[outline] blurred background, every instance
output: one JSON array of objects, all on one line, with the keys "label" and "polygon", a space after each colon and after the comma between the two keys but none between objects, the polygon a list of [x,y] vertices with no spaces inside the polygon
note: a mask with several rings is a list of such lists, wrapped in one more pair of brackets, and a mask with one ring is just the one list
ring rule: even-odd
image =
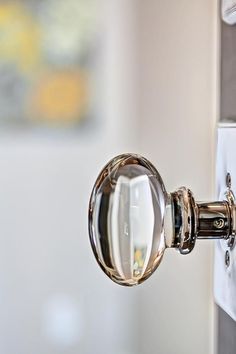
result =
[{"label": "blurred background", "polygon": [[152,161],[162,175],[168,192],[182,185],[190,186],[199,200],[214,197],[214,129],[217,111],[216,106],[217,1],[211,0],[188,1],[132,0],[31,0],[13,1],[0,1],[0,275],[0,354],[190,354],[209,354],[214,352],[214,310],[212,290],[212,245],[209,241],[199,242],[190,257],[183,257],[173,250],[167,251],[160,268],[147,282],[136,288],[123,288],[109,281],[97,266],[89,245],[87,226],[87,208],[91,189],[98,172],[113,155],[125,152],[140,153]]}]

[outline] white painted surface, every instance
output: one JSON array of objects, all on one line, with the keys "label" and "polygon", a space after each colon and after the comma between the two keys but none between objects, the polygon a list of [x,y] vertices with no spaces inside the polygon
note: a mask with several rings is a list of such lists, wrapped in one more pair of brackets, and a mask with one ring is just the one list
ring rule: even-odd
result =
[{"label": "white painted surface", "polygon": [[226,23],[230,25],[234,25],[236,22],[236,1],[234,0],[222,0],[221,9],[222,18]]},{"label": "white painted surface", "polygon": [[[230,251],[227,245],[227,241],[221,240],[216,242],[215,251],[214,283],[214,289],[215,299],[218,305],[222,307],[226,313],[228,313],[236,321],[236,305],[235,301],[236,295],[236,248]],[[235,162],[236,140],[236,127],[229,127],[225,126],[218,129],[217,165],[217,190],[218,198],[221,200],[225,199],[226,183],[225,185],[226,175],[229,171],[231,175],[232,181],[232,189],[235,195],[236,193],[236,166]],[[230,254],[230,263],[229,267],[226,267],[225,262],[225,253],[227,249]]]},{"label": "white painted surface", "polygon": [[[214,164],[216,112],[216,94],[217,22],[218,14],[217,2],[210,0],[190,1],[186,0],[176,1],[161,1],[151,0],[147,2],[140,1],[140,32],[139,39],[141,44],[140,61],[140,119],[141,128],[140,137],[141,145],[140,152],[149,158],[156,166],[164,180],[167,190],[171,191],[183,185],[191,188],[197,200],[215,200],[214,187],[215,183]],[[143,330],[142,353],[152,354],[156,353],[171,354],[175,353],[188,354],[207,354],[213,352],[213,311],[214,307],[212,278],[213,264],[213,243],[209,241],[199,241],[191,254],[183,257],[171,249],[166,252],[162,263],[155,275],[142,286],[142,322]]]}]

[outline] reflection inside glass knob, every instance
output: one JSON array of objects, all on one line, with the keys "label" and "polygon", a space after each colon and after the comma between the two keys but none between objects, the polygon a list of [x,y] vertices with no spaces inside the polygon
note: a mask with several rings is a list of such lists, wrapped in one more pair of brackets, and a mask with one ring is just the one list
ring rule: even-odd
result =
[{"label": "reflection inside glass knob", "polygon": [[196,203],[190,190],[183,187],[172,193],[168,194],[165,189],[162,179],[155,167],[146,158],[133,154],[123,154],[112,159],[103,169],[96,180],[91,196],[89,206],[89,233],[91,245],[98,264],[109,277],[118,284],[129,286],[140,284],[152,274],[161,262],[165,249],[173,247],[179,249],[180,253],[187,254],[193,249],[196,238],[223,238],[228,239],[232,233],[231,229],[234,203],[226,200],[221,202],[205,203]]}]

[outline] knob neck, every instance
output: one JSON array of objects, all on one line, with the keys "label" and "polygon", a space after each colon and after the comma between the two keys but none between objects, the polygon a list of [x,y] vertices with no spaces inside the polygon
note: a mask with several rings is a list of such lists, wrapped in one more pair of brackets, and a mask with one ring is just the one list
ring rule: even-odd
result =
[{"label": "knob neck", "polygon": [[229,203],[226,201],[218,202],[202,203],[197,203],[198,218],[198,222],[197,239],[228,239],[231,233],[231,211]]},{"label": "knob neck", "polygon": [[192,192],[188,189],[182,186],[180,189],[170,194],[172,209],[173,227],[174,225],[173,237],[171,247],[177,248],[181,254],[187,254],[191,252],[194,247],[196,239],[228,239],[233,232],[232,228],[233,222],[232,223],[234,213],[232,211],[234,206],[227,201],[221,201],[206,203],[195,202]]}]

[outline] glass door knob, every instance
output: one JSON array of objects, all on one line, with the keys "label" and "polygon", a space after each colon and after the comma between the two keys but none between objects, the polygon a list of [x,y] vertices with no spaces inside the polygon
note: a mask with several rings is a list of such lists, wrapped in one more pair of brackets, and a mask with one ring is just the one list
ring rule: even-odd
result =
[{"label": "glass door knob", "polygon": [[181,254],[187,254],[191,252],[197,239],[226,239],[230,247],[234,247],[235,233],[235,214],[234,197],[229,187],[227,190],[225,200],[207,203],[196,203],[191,191],[184,186],[171,193],[167,193],[162,178],[154,166],[144,157],[133,154],[123,154],[114,158],[103,168],[98,177],[93,188],[89,204],[89,235],[92,248],[97,261],[104,272],[115,282],[121,285],[131,286],[140,284],[152,274],[160,264],[166,248],[177,248]]}]

